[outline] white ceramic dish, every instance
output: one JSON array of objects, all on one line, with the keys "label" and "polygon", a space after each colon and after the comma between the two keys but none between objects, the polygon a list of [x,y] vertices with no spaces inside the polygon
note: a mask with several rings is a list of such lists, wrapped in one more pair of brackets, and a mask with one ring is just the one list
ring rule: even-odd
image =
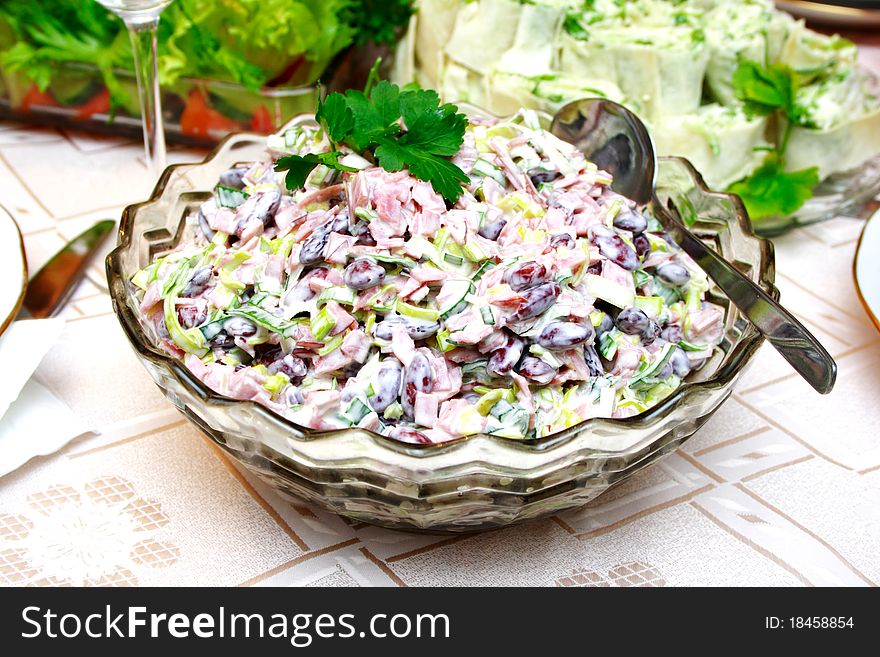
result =
[{"label": "white ceramic dish", "polygon": [[876,327],[880,331],[880,210],[867,221],[859,240],[854,261],[854,277],[857,292],[867,313]]},{"label": "white ceramic dish", "polygon": [[22,237],[18,225],[6,209],[0,206],[0,280],[4,281],[4,285],[0,286],[0,336],[4,332],[17,315],[23,301],[28,278],[26,261]]}]

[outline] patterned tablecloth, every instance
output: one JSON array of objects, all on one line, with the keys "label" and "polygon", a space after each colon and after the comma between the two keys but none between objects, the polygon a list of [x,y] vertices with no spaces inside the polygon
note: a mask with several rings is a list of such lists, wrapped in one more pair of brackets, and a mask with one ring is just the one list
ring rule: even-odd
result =
[{"label": "patterned tablecloth", "polygon": [[[853,285],[852,260],[862,222],[841,218],[792,233],[776,241],[778,277],[783,300],[833,353],[840,367],[837,386],[830,396],[817,396],[769,346],[764,346],[749,373],[711,421],[679,451],[580,510],[486,534],[448,538],[396,532],[350,522],[307,505],[290,506],[233,463],[168,404],[133,355],[112,312],[101,261],[96,262],[63,314],[69,320],[62,336],[34,375],[97,432],[51,456],[39,458],[0,480],[0,584],[197,585],[551,585],[570,586],[767,585],[869,585],[880,581],[880,402],[880,337],[861,308]],[[69,239],[99,218],[118,217],[124,204],[147,197],[151,184],[142,164],[140,145],[126,140],[0,123],[0,201],[19,220],[32,272]],[[178,150],[170,154],[171,161],[201,159],[202,153]]]}]

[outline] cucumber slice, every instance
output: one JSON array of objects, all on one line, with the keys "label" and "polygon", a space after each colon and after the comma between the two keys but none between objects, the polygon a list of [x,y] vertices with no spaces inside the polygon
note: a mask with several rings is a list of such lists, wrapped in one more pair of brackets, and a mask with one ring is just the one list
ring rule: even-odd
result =
[{"label": "cucumber slice", "polygon": [[296,323],[290,320],[279,317],[262,308],[252,305],[248,305],[238,308],[229,310],[228,315],[242,317],[258,325],[280,334],[284,337],[288,337],[292,330],[296,327]]},{"label": "cucumber slice", "polygon": [[496,322],[491,307],[487,306],[482,306],[480,309],[481,314],[484,324],[494,326]]},{"label": "cucumber slice", "polygon": [[471,277],[471,280],[475,282],[479,280],[487,270],[493,266],[493,261],[484,261],[480,266],[474,273]]},{"label": "cucumber slice", "polygon": [[686,351],[697,352],[707,351],[710,347],[708,345],[696,344],[683,340],[682,340],[677,343],[682,349]]},{"label": "cucumber slice", "polygon": [[454,279],[445,281],[439,295],[444,300],[441,303],[439,311],[439,317],[445,319],[459,311],[461,306],[466,303],[465,298],[475,290],[473,284],[470,280],[464,279]]},{"label": "cucumber slice", "polygon": [[354,398],[349,404],[347,408],[341,413],[341,416],[353,425],[358,423],[373,410],[359,398]]},{"label": "cucumber slice", "polygon": [[602,334],[597,345],[597,348],[602,357],[608,360],[613,359],[616,354],[617,349],[617,345],[613,335],[614,331],[613,330]]},{"label": "cucumber slice", "polygon": [[243,204],[248,199],[248,194],[243,191],[221,185],[218,185],[214,188],[217,204],[221,207],[232,209],[236,208]]},{"label": "cucumber slice", "polygon": [[637,373],[631,378],[630,387],[644,379],[652,377],[657,373],[670,358],[677,345],[673,344],[666,344],[657,359],[649,366],[642,371]]},{"label": "cucumber slice", "polygon": [[404,269],[412,269],[417,265],[416,261],[406,257],[400,256],[380,254],[370,254],[369,257],[381,263],[404,267]]}]

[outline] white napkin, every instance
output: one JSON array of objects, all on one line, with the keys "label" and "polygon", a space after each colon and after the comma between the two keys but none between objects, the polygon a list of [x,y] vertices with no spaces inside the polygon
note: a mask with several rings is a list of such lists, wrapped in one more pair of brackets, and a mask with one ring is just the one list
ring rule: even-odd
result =
[{"label": "white napkin", "polygon": [[0,360],[2,375],[0,379],[0,476],[12,471],[34,457],[52,453],[74,438],[89,430],[75,414],[46,388],[30,378],[44,356],[57,341],[64,327],[64,319],[19,320],[12,324],[0,339]]}]

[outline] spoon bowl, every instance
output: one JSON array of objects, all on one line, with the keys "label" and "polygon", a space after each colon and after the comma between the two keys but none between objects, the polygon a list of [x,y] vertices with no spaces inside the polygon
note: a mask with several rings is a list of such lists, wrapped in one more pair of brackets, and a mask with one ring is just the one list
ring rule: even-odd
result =
[{"label": "spoon bowl", "polygon": [[613,179],[611,186],[614,191],[643,205],[651,203],[656,217],[666,231],[686,253],[698,263],[708,275],[785,359],[814,389],[823,394],[830,392],[836,379],[837,364],[819,341],[789,312],[763,290],[688,230],[673,208],[667,208],[657,201],[654,193],[657,171],[655,151],[647,128],[637,115],[618,103],[603,99],[581,99],[563,106],[553,118],[550,130],[556,136],[577,146],[589,160],[612,175]]}]

